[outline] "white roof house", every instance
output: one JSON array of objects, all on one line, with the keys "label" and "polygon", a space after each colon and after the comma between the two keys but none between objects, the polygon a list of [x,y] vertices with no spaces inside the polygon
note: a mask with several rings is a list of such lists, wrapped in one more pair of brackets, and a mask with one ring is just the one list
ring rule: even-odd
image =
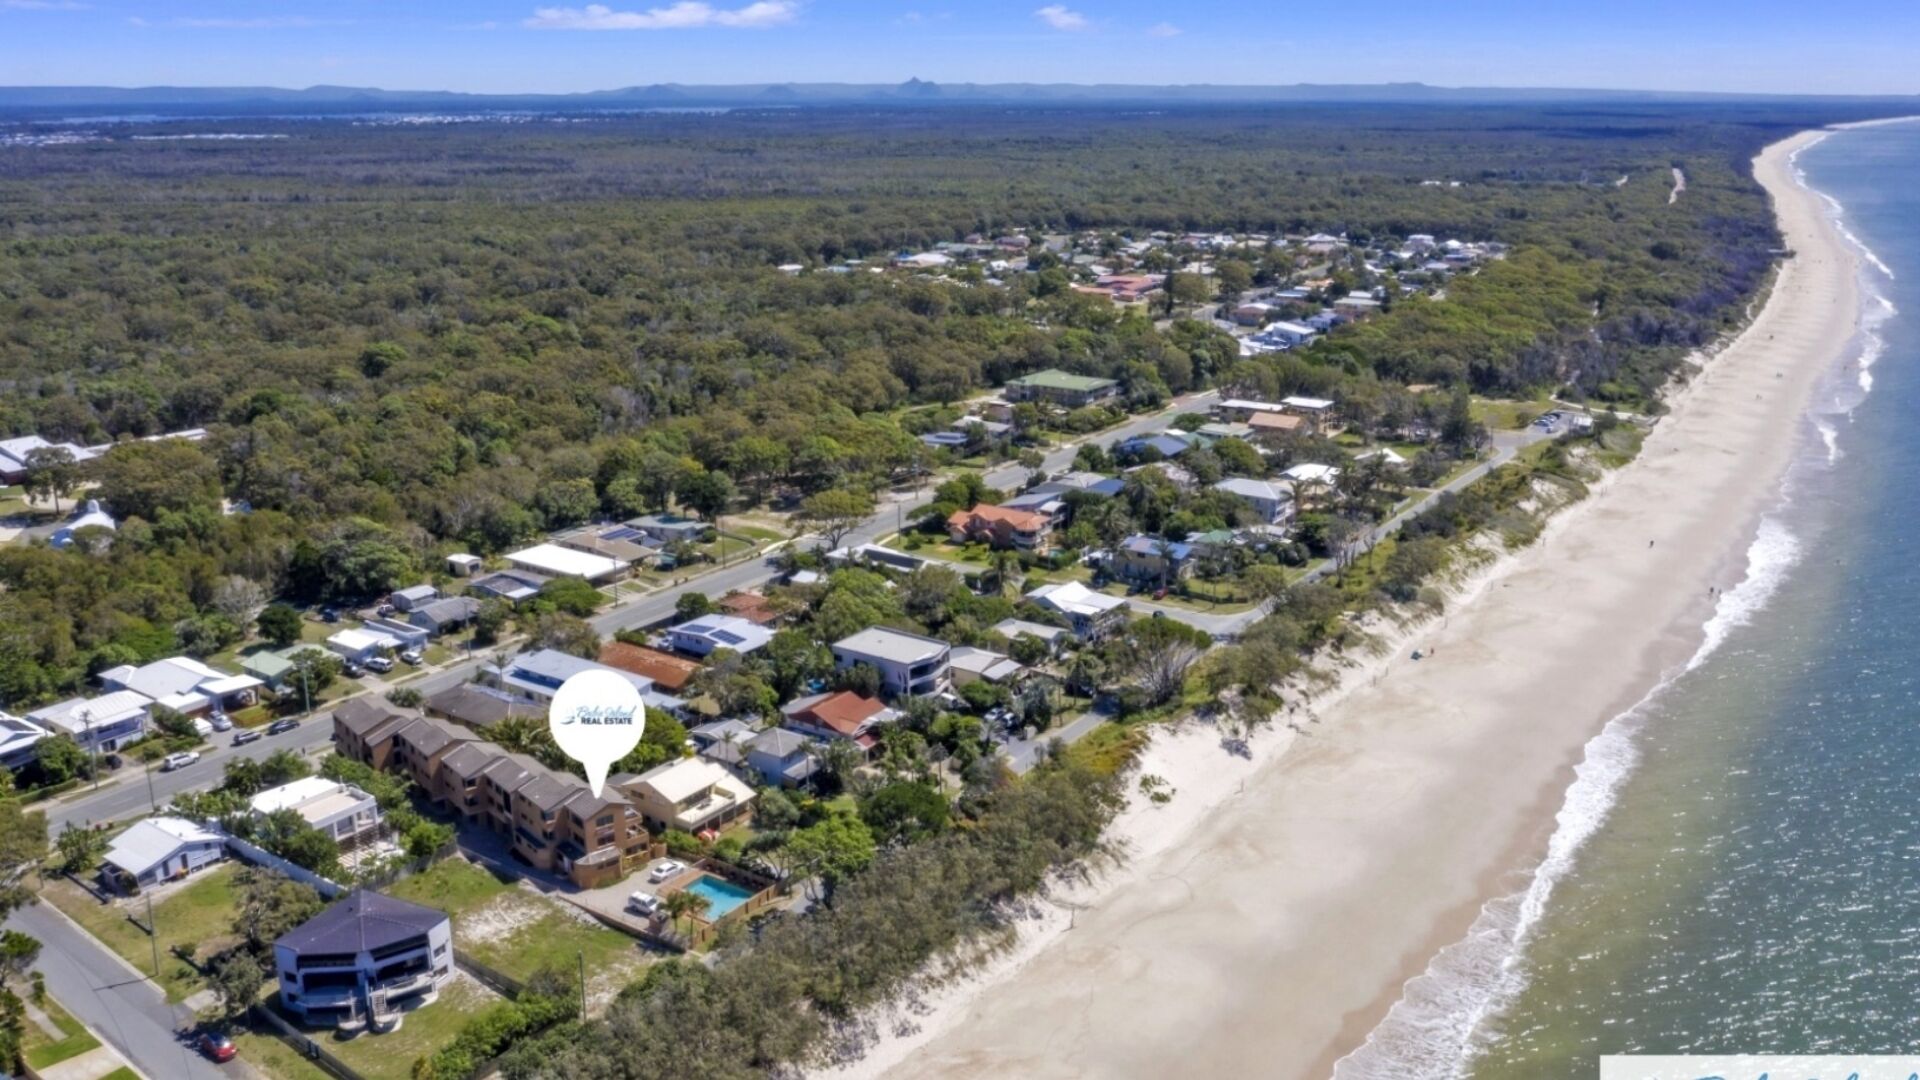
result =
[{"label": "white roof house", "polygon": [[223,836],[186,819],[161,816],[138,821],[115,838],[102,859],[106,867],[119,870],[138,883],[145,884],[182,874],[224,857],[225,840]]},{"label": "white roof house", "polygon": [[152,699],[135,691],[119,690],[92,698],[75,698],[44,707],[29,714],[27,718],[54,731],[69,735],[86,748],[91,740],[98,741],[102,748],[111,749],[115,743],[144,729]]},{"label": "white roof house", "polygon": [[1356,455],[1355,461],[1364,462],[1379,459],[1387,468],[1398,468],[1405,465],[1407,461],[1405,457],[1389,447],[1381,447]]},{"label": "white roof house", "polygon": [[336,632],[325,640],[329,650],[350,660],[363,660],[370,656],[384,651],[404,648],[404,642],[393,635],[374,630],[350,628]]},{"label": "white roof house", "polygon": [[65,548],[72,545],[79,530],[90,527],[99,527],[112,531],[117,529],[117,523],[113,516],[102,509],[99,501],[90,499],[85,501],[78,513],[58,528],[49,538],[50,545],[56,548]]},{"label": "white roof house", "polygon": [[317,776],[310,776],[257,793],[249,802],[254,816],[263,817],[284,810],[293,810],[309,825],[337,839],[350,837],[378,824],[379,814],[377,803],[371,795],[356,787]]},{"label": "white roof house", "polygon": [[1285,488],[1269,481],[1237,477],[1222,480],[1214,484],[1213,489],[1251,501],[1262,502],[1283,502],[1291,499],[1291,493]]},{"label": "white roof house", "polygon": [[1067,582],[1040,586],[1026,593],[1027,598],[1045,607],[1070,615],[1095,616],[1128,606],[1124,598],[1105,595],[1090,589],[1080,582]]},{"label": "white roof house", "polygon": [[737,616],[710,614],[668,628],[668,639],[675,649],[703,658],[720,649],[729,649],[738,654],[747,654],[765,646],[774,637],[774,631],[746,619]]},{"label": "white roof house", "polygon": [[1337,467],[1321,464],[1302,463],[1289,468],[1282,473],[1282,477],[1296,484],[1332,484],[1341,473]]},{"label": "white roof house", "polygon": [[962,646],[953,648],[951,655],[951,665],[956,674],[956,681],[965,682],[977,679],[992,683],[1000,683],[1017,677],[1023,669],[1022,665],[1002,653],[974,647]]},{"label": "white roof house", "polygon": [[1287,409],[1305,412],[1319,412],[1330,410],[1335,404],[1333,400],[1299,396],[1291,396],[1283,399],[1282,403]]},{"label": "white roof house", "polygon": [[0,711],[0,768],[17,769],[34,760],[37,754],[37,743],[50,734],[47,728],[32,721]]},{"label": "white roof house", "polygon": [[629,569],[628,564],[620,560],[547,543],[543,543],[520,551],[509,553],[506,557],[515,567],[555,576],[580,578],[591,582],[611,579],[624,575]]},{"label": "white roof house", "polygon": [[190,657],[170,657],[141,666],[123,665],[102,671],[98,677],[108,690],[130,690],[149,698],[156,704],[183,713],[193,713],[217,706],[225,699],[264,686],[261,680],[250,675],[224,673]]},{"label": "white roof house", "polygon": [[632,795],[644,818],[671,827],[693,832],[726,823],[746,811],[756,796],[752,788],[719,764],[703,758],[681,758],[656,767],[621,785]]},{"label": "white roof house", "polygon": [[1033,636],[1052,646],[1057,645],[1062,638],[1069,636],[1069,631],[1060,627],[1013,618],[1009,618],[997,623],[989,629],[1011,641],[1023,635]]}]

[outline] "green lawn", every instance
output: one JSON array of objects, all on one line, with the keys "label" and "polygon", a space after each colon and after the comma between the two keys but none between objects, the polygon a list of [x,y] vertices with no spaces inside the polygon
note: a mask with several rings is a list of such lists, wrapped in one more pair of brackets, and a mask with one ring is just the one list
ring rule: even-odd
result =
[{"label": "green lawn", "polygon": [[331,1075],[306,1059],[275,1035],[262,1032],[238,1031],[233,1034],[239,1057],[257,1071],[277,1080],[332,1080]]},{"label": "green lawn", "polygon": [[54,1040],[36,1023],[30,1020],[26,1021],[21,1050],[26,1063],[35,1070],[42,1070],[85,1053],[99,1046],[99,1040],[49,996],[39,1005],[63,1035]]},{"label": "green lawn", "polygon": [[[200,975],[170,952],[172,946],[179,945],[197,950],[197,955],[211,955],[236,938],[232,929],[236,903],[231,887],[235,869],[232,863],[198,873],[193,881],[154,904],[153,915],[159,930],[160,968],[158,979],[169,1001],[180,1001],[201,987]],[[136,897],[124,906],[103,904],[66,879],[49,879],[40,894],[144,974],[153,975],[153,940],[127,918],[128,911],[145,920],[145,901]]]},{"label": "green lawn", "polygon": [[122,1066],[103,1076],[98,1080],[140,1080],[139,1075],[133,1071],[130,1066]]},{"label": "green lawn", "polygon": [[562,900],[551,899],[497,880],[489,871],[460,859],[447,859],[422,874],[402,880],[387,891],[393,896],[445,910],[453,917],[456,947],[465,956],[523,982],[545,966],[574,973],[584,955],[588,974],[590,1004],[601,1004],[638,975],[648,958],[634,939],[570,910]]},{"label": "green lawn", "polygon": [[399,1030],[385,1034],[364,1034],[344,1040],[321,1036],[316,1038],[323,1048],[370,1080],[410,1080],[415,1060],[448,1044],[465,1024],[503,1000],[464,975],[447,984],[435,1002],[407,1013]]},{"label": "green lawn", "polygon": [[1543,398],[1531,401],[1475,398],[1470,405],[1472,418],[1494,429],[1523,430],[1532,419],[1556,407],[1550,398]]}]

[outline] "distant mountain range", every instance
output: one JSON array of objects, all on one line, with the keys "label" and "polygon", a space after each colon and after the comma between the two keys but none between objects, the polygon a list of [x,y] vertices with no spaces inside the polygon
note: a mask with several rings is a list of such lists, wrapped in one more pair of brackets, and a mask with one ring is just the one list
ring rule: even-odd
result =
[{"label": "distant mountain range", "polygon": [[[998,83],[934,83],[915,78],[899,84],[799,83],[720,85],[659,84],[571,94],[483,94],[329,86],[294,89],[267,87],[0,87],[0,112],[16,115],[80,115],[132,110],[156,113],[186,113],[217,109],[243,114],[295,110],[308,113],[529,110],[549,111],[689,107],[992,104],[1043,105],[1244,105],[1300,103],[1427,104],[1699,102],[1708,103],[1804,101],[1810,98],[1786,95],[1695,93],[1592,89],[1439,87],[1416,83],[1263,86]],[[1825,98],[1821,101],[1890,101],[1894,98]]]}]

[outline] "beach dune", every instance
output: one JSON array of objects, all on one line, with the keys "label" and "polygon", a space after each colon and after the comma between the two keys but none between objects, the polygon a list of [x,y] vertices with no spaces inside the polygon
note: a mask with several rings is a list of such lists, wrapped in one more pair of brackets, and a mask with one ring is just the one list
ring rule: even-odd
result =
[{"label": "beach dune", "polygon": [[1175,800],[1219,800],[1180,840],[1135,858],[1044,944],[927,1021],[927,1031],[871,1063],[899,1078],[1237,1076],[1324,1078],[1362,1042],[1438,950],[1462,938],[1487,900],[1519,889],[1542,856],[1583,745],[1698,648],[1712,588],[1736,585],[1760,515],[1776,497],[1814,383],[1839,361],[1857,323],[1856,264],[1815,196],[1794,183],[1789,155],[1813,136],[1804,134],[1770,147],[1755,161],[1794,254],[1750,329],[1715,358],[1650,436],[1642,454],[1479,585],[1479,594],[1413,643],[1437,651],[1428,661],[1395,660],[1383,676],[1351,689],[1274,762],[1242,774],[1241,791],[1181,790]]}]

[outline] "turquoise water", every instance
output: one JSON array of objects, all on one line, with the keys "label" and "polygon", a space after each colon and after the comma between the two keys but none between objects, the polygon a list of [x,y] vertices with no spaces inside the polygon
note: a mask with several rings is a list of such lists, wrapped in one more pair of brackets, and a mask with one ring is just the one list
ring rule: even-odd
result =
[{"label": "turquoise water", "polygon": [[748,901],[754,893],[743,887],[710,875],[702,875],[684,889],[705,899],[709,904],[702,916],[709,921],[715,921]]},{"label": "turquoise water", "polygon": [[1342,1067],[1341,1077],[1591,1078],[1600,1053],[1863,1053],[1913,1050],[1920,1010],[1920,752],[1920,564],[1913,493],[1920,474],[1920,335],[1911,316],[1920,306],[1920,124],[1836,133],[1798,157],[1806,182],[1835,201],[1842,226],[1872,253],[1862,274],[1868,318],[1849,363],[1823,386],[1801,430],[1781,432],[1802,450],[1750,552],[1747,580],[1727,594],[1692,665],[1593,741],[1559,817],[1550,855],[1526,891],[1488,906],[1470,938],[1444,952],[1375,1035],[1363,1068]]}]

